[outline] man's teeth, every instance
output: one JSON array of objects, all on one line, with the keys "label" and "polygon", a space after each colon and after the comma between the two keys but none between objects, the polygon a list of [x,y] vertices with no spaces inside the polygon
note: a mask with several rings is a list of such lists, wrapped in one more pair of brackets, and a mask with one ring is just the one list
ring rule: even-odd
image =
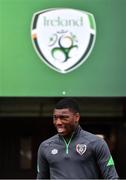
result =
[{"label": "man's teeth", "polygon": [[63,132],[65,130],[62,128],[58,128],[58,132]]}]

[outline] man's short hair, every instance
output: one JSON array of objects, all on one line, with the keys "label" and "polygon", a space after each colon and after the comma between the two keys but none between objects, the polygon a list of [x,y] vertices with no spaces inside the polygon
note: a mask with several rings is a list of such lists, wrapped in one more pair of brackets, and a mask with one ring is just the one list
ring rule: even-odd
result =
[{"label": "man's short hair", "polygon": [[78,112],[79,113],[80,112],[79,107],[79,106],[76,100],[72,98],[65,98],[63,99],[62,99],[56,104],[55,109],[62,109],[67,108],[73,112],[77,113]]}]

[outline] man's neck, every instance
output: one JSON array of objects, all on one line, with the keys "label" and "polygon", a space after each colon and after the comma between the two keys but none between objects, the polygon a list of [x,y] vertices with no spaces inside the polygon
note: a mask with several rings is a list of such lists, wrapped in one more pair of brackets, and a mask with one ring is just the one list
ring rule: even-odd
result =
[{"label": "man's neck", "polygon": [[78,127],[78,124],[71,133],[65,136],[62,137],[64,138],[66,142],[70,142],[69,141],[71,138],[75,133]]}]

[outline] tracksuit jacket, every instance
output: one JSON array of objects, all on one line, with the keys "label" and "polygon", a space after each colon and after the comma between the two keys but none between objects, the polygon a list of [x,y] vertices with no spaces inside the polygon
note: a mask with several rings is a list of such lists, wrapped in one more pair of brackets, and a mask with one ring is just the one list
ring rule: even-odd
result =
[{"label": "tracksuit jacket", "polygon": [[[118,175],[115,168],[113,160],[108,147],[106,143],[102,138],[98,137],[95,135],[83,130],[79,125],[68,142],[64,141],[66,140],[61,136],[57,134],[41,143],[39,148],[38,151],[38,158],[37,162],[38,170],[37,179],[97,179],[101,178],[106,179],[118,179]],[[101,176],[98,175],[103,175]]]}]

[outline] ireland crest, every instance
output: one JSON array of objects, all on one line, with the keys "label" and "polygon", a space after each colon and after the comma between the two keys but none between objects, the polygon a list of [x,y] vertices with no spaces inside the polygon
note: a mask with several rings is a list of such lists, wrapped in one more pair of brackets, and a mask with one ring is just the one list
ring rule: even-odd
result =
[{"label": "ireland crest", "polygon": [[81,155],[83,155],[85,152],[87,148],[88,147],[84,144],[77,144],[76,147],[77,154],[78,153]]},{"label": "ireland crest", "polygon": [[85,62],[92,50],[95,42],[96,36],[96,25],[95,20],[93,14],[83,11],[74,9],[62,8],[56,8],[54,9],[48,9],[38,12],[33,15],[32,22],[32,27],[31,31],[32,35],[32,39],[33,45],[35,49],[41,60],[51,68],[61,73],[66,73],[71,71],[75,69]]}]

